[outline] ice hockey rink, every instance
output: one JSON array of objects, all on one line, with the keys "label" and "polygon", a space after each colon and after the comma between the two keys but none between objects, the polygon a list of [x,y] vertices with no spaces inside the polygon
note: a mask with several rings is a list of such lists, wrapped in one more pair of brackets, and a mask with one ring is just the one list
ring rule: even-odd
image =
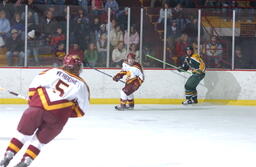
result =
[{"label": "ice hockey rink", "polygon": [[[81,118],[73,118],[69,120],[62,133],[54,140],[43,148],[40,154],[37,158],[31,165],[31,167],[256,167],[256,107],[248,106],[231,106],[223,105],[199,104],[194,106],[171,105],[137,105],[135,111],[115,111],[112,105],[91,105],[85,117]],[[17,124],[26,105],[0,105],[0,126],[1,130],[0,141],[0,152],[2,157],[10,139],[15,133]],[[13,160],[9,166],[14,166],[20,159],[25,148],[24,146],[22,150]]]}]

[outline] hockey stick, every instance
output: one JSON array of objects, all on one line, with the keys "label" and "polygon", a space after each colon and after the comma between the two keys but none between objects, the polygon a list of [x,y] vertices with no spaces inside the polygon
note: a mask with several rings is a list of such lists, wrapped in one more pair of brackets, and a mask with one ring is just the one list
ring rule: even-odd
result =
[{"label": "hockey stick", "polygon": [[[87,62],[88,67],[89,67],[107,76],[113,78],[113,76],[98,69],[93,67]],[[123,80],[119,80],[120,82],[125,83]]]},{"label": "hockey stick", "polygon": [[185,72],[189,74],[193,74],[191,72],[187,71],[184,70],[180,68],[169,63],[163,61],[154,57],[147,54],[144,56],[146,56],[152,59],[167,65],[174,68],[175,69],[179,70],[183,72]]},{"label": "hockey stick", "polygon": [[28,100],[27,99],[25,96],[23,96],[16,92],[11,91],[7,89],[0,87],[0,91],[3,90],[8,92],[8,93],[18,97],[22,99]]}]

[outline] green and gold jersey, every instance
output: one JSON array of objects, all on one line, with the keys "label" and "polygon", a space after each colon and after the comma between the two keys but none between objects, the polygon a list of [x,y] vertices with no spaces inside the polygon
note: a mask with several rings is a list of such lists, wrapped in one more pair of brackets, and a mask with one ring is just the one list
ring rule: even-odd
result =
[{"label": "green and gold jersey", "polygon": [[189,68],[191,69],[193,73],[202,72],[204,73],[206,68],[205,65],[205,64],[200,55],[196,54],[194,54],[190,57],[186,56],[188,57],[186,57],[184,62],[182,66],[182,67],[184,70],[188,70]]}]

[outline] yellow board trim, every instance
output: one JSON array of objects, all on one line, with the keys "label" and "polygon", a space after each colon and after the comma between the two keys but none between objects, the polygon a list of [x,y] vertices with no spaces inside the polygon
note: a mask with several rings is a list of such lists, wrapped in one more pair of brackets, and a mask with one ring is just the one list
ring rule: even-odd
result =
[{"label": "yellow board trim", "polygon": [[[209,103],[221,105],[243,105],[256,106],[256,100],[232,100],[214,99],[199,99],[199,103]],[[181,102],[185,99],[146,99],[142,98],[138,99],[135,98],[135,104],[181,104]],[[120,102],[120,98],[112,98],[106,99],[98,98],[94,98],[90,100],[91,105],[92,104],[119,104]],[[0,104],[27,104],[27,101],[22,99],[0,99]]]},{"label": "yellow board trim", "polygon": [[12,143],[10,143],[8,147],[15,151],[16,153],[21,149],[19,148],[15,145]]},{"label": "yellow board trim", "polygon": [[28,149],[27,151],[26,149],[26,154],[27,154],[34,159],[38,156],[32,151]]},{"label": "yellow board trim", "polygon": [[[256,106],[256,100],[232,100],[214,99],[199,99],[199,103],[210,103],[220,105],[247,105]],[[135,104],[173,104],[181,104],[181,102],[185,99],[145,99],[140,98],[136,99],[135,97]],[[118,98],[114,99],[97,99],[93,98],[95,99],[91,99],[91,104],[119,104],[120,102],[120,100]]]},{"label": "yellow board trim", "polygon": [[27,104],[27,100],[21,99],[7,98],[2,98],[4,99],[0,99],[0,104]]}]

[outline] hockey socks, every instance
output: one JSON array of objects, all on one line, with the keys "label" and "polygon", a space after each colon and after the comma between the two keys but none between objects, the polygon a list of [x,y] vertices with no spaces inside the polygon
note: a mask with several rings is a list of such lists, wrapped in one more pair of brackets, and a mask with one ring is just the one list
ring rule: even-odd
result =
[{"label": "hockey socks", "polygon": [[9,150],[13,152],[15,155],[18,151],[19,152],[23,145],[23,143],[19,140],[15,138],[12,138],[7,149],[7,152]]},{"label": "hockey socks", "polygon": [[0,167],[6,167],[10,162],[16,154],[18,152],[19,152],[23,145],[23,143],[17,139],[16,138],[12,138],[8,146],[4,156],[3,160],[1,160],[0,165]]},{"label": "hockey socks", "polygon": [[22,159],[21,159],[20,163],[19,163],[14,167],[26,167],[30,165],[35,158],[39,155],[40,151],[45,144],[41,143],[37,137],[37,135],[34,135],[31,141],[31,143],[28,147],[24,154]]},{"label": "hockey socks", "polygon": [[29,145],[20,163],[19,163],[14,167],[25,167],[29,166],[32,162],[38,155],[40,152],[40,150],[34,146],[33,145]]}]

